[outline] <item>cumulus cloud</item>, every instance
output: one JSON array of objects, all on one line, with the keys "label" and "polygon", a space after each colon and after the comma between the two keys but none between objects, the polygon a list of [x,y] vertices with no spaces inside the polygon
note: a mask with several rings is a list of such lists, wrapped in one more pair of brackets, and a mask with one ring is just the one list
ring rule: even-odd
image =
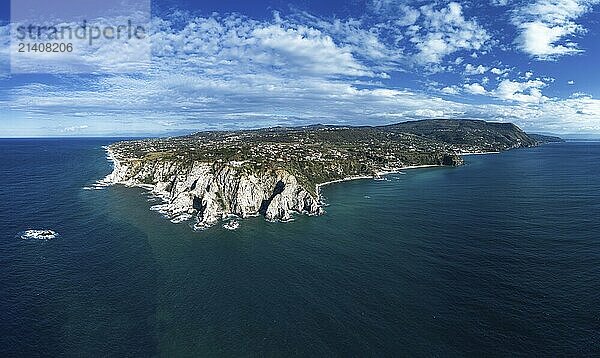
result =
[{"label": "cumulus cloud", "polygon": [[502,69],[494,67],[489,71],[492,73],[499,76],[509,72],[509,69]]},{"label": "cumulus cloud", "polygon": [[[438,3],[425,5],[398,0],[373,0],[368,3],[369,16],[360,19],[332,20],[322,19],[302,12],[302,20],[308,20],[312,25],[330,34],[353,47],[354,54],[361,52],[370,58],[387,59],[389,64],[401,64],[405,67],[418,66],[427,66],[434,68],[444,61],[448,55],[461,51],[479,51],[490,42],[491,37],[484,28],[473,19],[465,17],[462,5],[457,2],[451,2],[442,6]],[[368,48],[370,53],[359,50]]]},{"label": "cumulus cloud", "polygon": [[282,72],[321,75],[365,76],[372,77],[379,76],[371,71],[354,56],[352,46],[336,43],[331,36],[315,28],[295,24],[262,22],[231,15],[224,18],[216,16],[205,18],[195,18],[189,21],[183,29],[179,30],[168,22],[157,20],[157,31],[151,36],[155,49],[155,55],[167,58],[175,57],[186,65],[204,68],[208,67],[217,72],[219,66],[226,69],[234,67],[266,67],[277,72]]},{"label": "cumulus cloud", "polygon": [[446,94],[455,95],[459,94],[459,90],[454,86],[448,86],[446,87],[445,87],[440,90],[441,92]]},{"label": "cumulus cloud", "polygon": [[537,0],[514,12],[513,22],[518,28],[520,33],[516,40],[517,45],[522,51],[539,60],[553,60],[561,56],[579,53],[583,51],[571,38],[586,31],[582,26],[574,21],[587,12],[589,12],[600,0]]},{"label": "cumulus cloud", "polygon": [[[462,89],[467,93],[477,95],[489,96],[503,101],[527,104],[539,104],[547,101],[550,99],[542,94],[542,88],[546,87],[547,83],[539,79],[522,82],[514,80],[505,79],[500,82],[495,89],[487,91],[484,85],[490,82],[488,78],[483,78],[481,83],[464,83]],[[441,90],[444,93],[450,93],[449,91],[458,91],[457,87],[447,87]]]},{"label": "cumulus cloud", "polygon": [[464,73],[467,75],[480,75],[486,73],[489,68],[482,65],[475,66],[471,64],[466,64]]},{"label": "cumulus cloud", "polygon": [[528,103],[539,103],[548,99],[542,95],[541,88],[545,87],[547,84],[539,80],[532,80],[524,82],[513,81],[506,79],[499,83],[498,87],[492,92],[493,95],[501,99]]},{"label": "cumulus cloud", "polygon": [[470,84],[465,84],[464,87],[467,91],[473,94],[486,95],[487,93],[486,89],[480,84],[478,83],[474,83]]},{"label": "cumulus cloud", "polygon": [[282,66],[293,67],[319,74],[339,74],[353,76],[373,76],[375,75],[356,61],[349,49],[337,46],[333,41],[331,37],[323,34],[318,30],[302,27],[285,29],[278,25],[271,25],[254,29],[251,33],[251,37],[244,41],[253,42],[258,48],[254,50],[269,53],[273,58],[269,59],[270,64],[281,59]]},{"label": "cumulus cloud", "polygon": [[450,2],[445,8],[438,9],[433,5],[427,5],[420,7],[423,21],[420,27],[413,29],[410,40],[414,44],[418,51],[416,59],[420,63],[440,63],[445,56],[461,50],[480,50],[489,39],[490,41],[490,36],[485,29],[472,19],[465,19],[461,4],[454,2]]},{"label": "cumulus cloud", "polygon": [[[304,12],[295,15],[292,20],[280,19],[279,23],[293,26],[295,22],[301,23],[316,29],[330,36],[338,44],[342,44],[345,48],[350,50],[357,60],[368,61],[371,67],[380,71],[386,71],[401,68],[403,63],[406,62],[406,55],[401,47],[397,46],[395,38],[403,36],[399,27],[395,25],[386,24],[378,24],[375,26],[366,25],[362,19],[324,19]],[[384,32],[393,30],[391,36],[395,39],[391,42],[385,40]]]}]

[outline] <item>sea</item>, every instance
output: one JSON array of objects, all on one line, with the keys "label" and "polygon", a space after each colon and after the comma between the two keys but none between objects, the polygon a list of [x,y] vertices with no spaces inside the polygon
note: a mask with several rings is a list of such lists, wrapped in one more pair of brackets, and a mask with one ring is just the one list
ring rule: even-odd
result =
[{"label": "sea", "polygon": [[[156,357],[320,356],[325,357],[429,357],[600,356],[600,143],[582,142],[557,143],[496,154],[466,156],[464,167],[413,169],[385,176],[385,180],[357,180],[328,185],[322,190],[328,204],[325,215],[318,217],[297,216],[292,223],[271,223],[259,218],[243,219],[239,228],[230,232],[219,225],[203,231],[193,231],[187,223],[174,224],[149,208],[158,203],[142,189],[117,186],[93,190],[92,185],[112,170],[102,147],[118,139],[0,139],[0,356],[5,357]],[[59,236],[50,240],[22,238],[24,230],[55,230]]]}]

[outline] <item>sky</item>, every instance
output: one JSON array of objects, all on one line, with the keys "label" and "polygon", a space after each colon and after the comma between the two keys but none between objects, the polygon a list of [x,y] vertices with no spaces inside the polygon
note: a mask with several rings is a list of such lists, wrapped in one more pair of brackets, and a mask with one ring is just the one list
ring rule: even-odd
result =
[{"label": "sky", "polygon": [[171,0],[153,1],[148,33],[152,57],[148,67],[134,71],[117,70],[120,61],[125,61],[126,51],[114,45],[84,56],[103,56],[111,61],[88,73],[57,72],[20,74],[11,72],[10,0],[0,0],[0,137],[59,136],[145,136],[182,134],[197,131],[315,124],[374,125],[429,118],[467,118],[516,123],[525,131],[584,137],[600,137],[600,0],[558,0],[402,1],[392,0],[212,1]]}]

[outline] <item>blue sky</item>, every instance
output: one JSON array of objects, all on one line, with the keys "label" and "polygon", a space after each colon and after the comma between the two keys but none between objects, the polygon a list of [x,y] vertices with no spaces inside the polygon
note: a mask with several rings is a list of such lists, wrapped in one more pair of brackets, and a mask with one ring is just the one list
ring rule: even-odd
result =
[{"label": "blue sky", "polygon": [[[315,123],[346,124],[383,124],[423,118],[470,118],[514,122],[527,131],[600,136],[600,70],[597,64],[600,57],[600,0],[573,0],[396,1],[392,0],[342,1],[202,1],[180,0],[153,1],[151,22],[152,64],[148,70],[131,73],[118,72],[105,68],[92,74],[10,74],[9,3],[2,0],[0,7],[0,136],[166,135],[208,129],[251,128],[278,125],[301,125]],[[107,54],[119,62],[121,52]]]}]

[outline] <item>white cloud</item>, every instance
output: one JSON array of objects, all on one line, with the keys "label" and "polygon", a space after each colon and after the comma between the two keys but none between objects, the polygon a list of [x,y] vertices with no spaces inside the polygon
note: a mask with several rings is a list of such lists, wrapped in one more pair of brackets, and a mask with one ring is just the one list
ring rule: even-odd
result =
[{"label": "white cloud", "polygon": [[575,22],[580,16],[590,11],[600,0],[538,0],[525,6],[514,13],[513,22],[518,28],[520,32],[516,40],[518,47],[524,52],[539,60],[552,60],[564,55],[574,54],[582,52],[577,43],[571,40],[572,37],[585,31],[581,25]]},{"label": "white cloud", "polygon": [[[464,18],[462,5],[457,2],[451,2],[444,6],[434,4],[421,6],[400,0],[376,0],[368,2],[369,15],[360,19],[327,20],[304,13],[296,17],[306,21],[349,47],[358,59],[376,59],[378,63],[385,59],[388,66],[405,67],[401,69],[417,65],[435,69],[448,55],[461,51],[478,51],[485,47],[491,38],[484,28],[473,19]],[[286,20],[280,22],[285,24]]]},{"label": "white cloud", "polygon": [[459,93],[459,90],[454,86],[448,86],[446,87],[445,87],[440,90],[441,92],[446,94],[455,95]]},{"label": "white cloud", "polygon": [[466,64],[465,67],[465,72],[463,72],[467,75],[479,75],[484,74],[489,68],[482,65],[475,66],[471,64]]},{"label": "white cloud", "polygon": [[501,99],[528,103],[539,103],[547,100],[547,97],[543,96],[541,92],[541,88],[545,87],[547,84],[539,80],[532,80],[525,82],[519,82],[506,79],[499,83],[498,87],[492,92],[493,95]]},{"label": "white cloud", "polygon": [[411,8],[407,6],[402,6],[401,8],[403,13],[402,17],[396,21],[396,24],[402,26],[412,25],[416,23],[418,19],[421,15],[419,11],[415,9]]},{"label": "white cloud", "polygon": [[484,85],[489,82],[483,78],[481,83],[467,83],[463,85],[463,89],[468,93],[478,95],[482,95],[494,97],[503,101],[530,104],[539,104],[547,101],[550,99],[543,95],[541,89],[547,86],[547,84],[540,80],[531,80],[524,82],[513,81],[506,79],[502,80],[495,89],[489,91],[485,89]]},{"label": "white cloud", "polygon": [[415,46],[418,52],[415,57],[417,62],[421,64],[431,63],[438,64],[448,55],[461,50],[478,50],[482,48],[490,38],[486,30],[482,27],[474,20],[466,20],[462,11],[462,7],[459,3],[451,2],[445,7],[439,10],[433,5],[427,5],[420,7],[422,23],[409,34],[410,40]]},{"label": "white cloud", "polygon": [[506,69],[500,69],[495,67],[491,69],[490,72],[496,75],[501,75],[506,73],[510,70]]},{"label": "white cloud", "polygon": [[487,93],[486,89],[480,84],[478,83],[474,83],[470,84],[464,84],[464,89],[473,94],[484,95],[488,94]]},{"label": "white cloud", "polygon": [[[61,42],[70,42],[72,46],[72,51],[56,52],[22,52],[18,51],[19,41],[10,41],[10,34],[0,31],[0,36],[6,39],[6,46],[0,42],[0,47],[9,56],[10,51],[11,72],[16,73],[52,73],[56,74],[110,72],[110,73],[143,71],[149,68],[151,60],[151,43],[147,38],[141,39],[130,39],[125,36],[121,37],[114,37],[110,39],[103,36],[93,41],[85,39],[68,38],[68,32],[64,34],[67,39]],[[112,18],[99,18],[89,22],[95,27],[108,28],[131,21],[146,25],[150,19],[143,15],[130,18],[123,15]],[[59,27],[74,29],[80,27],[82,23],[70,22],[60,22]]]},{"label": "white cloud", "polygon": [[[381,32],[390,29],[380,24],[376,26],[368,26],[363,23],[363,20],[351,19],[342,20],[338,19],[329,20],[316,17],[306,13],[301,13],[296,20],[301,23],[319,30],[323,33],[329,35],[338,44],[351,51],[354,56],[358,61],[363,60],[369,61],[374,68],[381,71],[397,70],[405,60],[405,55],[402,50],[393,44],[386,43],[382,40]],[[394,31],[393,36],[401,36],[399,28],[395,25],[391,27]],[[290,26],[295,26],[293,22],[287,20],[281,19],[279,23]]]},{"label": "white cloud", "polygon": [[443,118],[444,116],[444,112],[445,111],[441,110],[423,109],[419,109],[415,111],[414,112],[415,117],[432,118]]},{"label": "white cloud", "polygon": [[349,49],[337,46],[333,41],[331,37],[323,34],[318,30],[301,26],[297,28],[283,28],[279,25],[272,25],[254,29],[251,33],[251,37],[245,41],[251,42],[259,48],[255,50],[265,52],[274,57],[268,60],[273,63],[280,59],[282,66],[295,67],[312,73],[357,76],[375,76],[356,60]]},{"label": "white cloud", "polygon": [[334,42],[332,37],[318,29],[306,26],[279,22],[275,24],[247,19],[232,15],[225,18],[214,17],[192,19],[182,30],[173,29],[169,23],[163,21],[155,26],[159,29],[152,37],[156,55],[166,58],[175,57],[184,64],[204,69],[209,68],[213,71],[227,72],[234,67],[244,67],[251,72],[252,68],[267,68],[273,71],[306,75],[357,76],[375,77],[377,75],[358,60],[353,53],[354,47]]},{"label": "white cloud", "polygon": [[376,14],[380,17],[393,20],[394,25],[399,26],[409,26],[415,24],[421,15],[419,10],[408,6],[405,1],[389,0],[374,0],[369,2],[370,7],[370,11]]},{"label": "white cloud", "polygon": [[[527,115],[527,120],[531,123],[543,123],[544,130],[551,132],[562,133],[600,133],[600,100],[588,96],[558,100],[550,100],[543,103],[534,111],[530,111]],[[555,115],[560,112],[560,116]]]},{"label": "white cloud", "polygon": [[64,128],[64,132],[79,132],[85,129],[89,128],[89,126],[87,125],[77,125],[79,126],[74,126],[66,127]]},{"label": "white cloud", "polygon": [[572,85],[576,84],[575,83],[573,80],[569,80],[567,83],[567,84]]}]

